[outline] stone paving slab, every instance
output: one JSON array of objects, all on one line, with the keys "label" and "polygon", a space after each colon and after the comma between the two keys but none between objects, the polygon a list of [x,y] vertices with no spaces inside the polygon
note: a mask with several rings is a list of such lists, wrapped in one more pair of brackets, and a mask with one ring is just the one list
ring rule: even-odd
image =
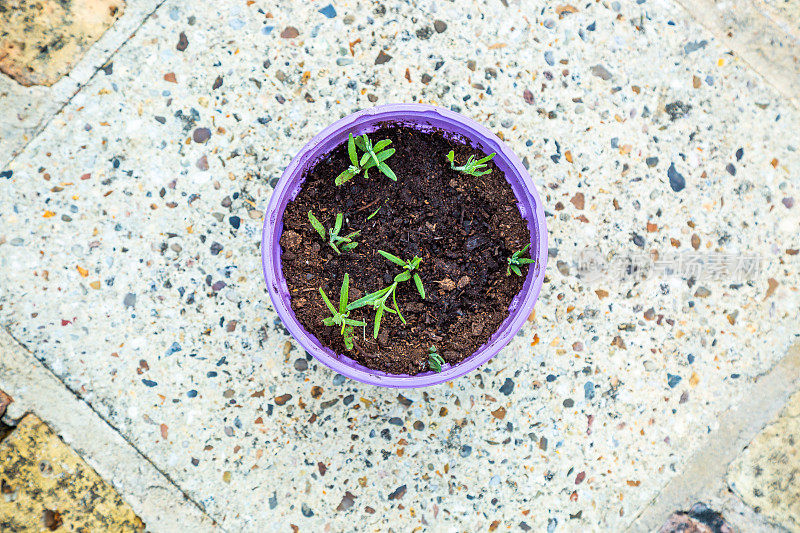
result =
[{"label": "stone paving slab", "polygon": [[112,487],[106,483],[39,418],[32,414],[24,417],[19,424],[0,444],[0,529],[5,532],[39,531],[43,530],[140,532],[145,530],[145,525]]},{"label": "stone paving slab", "polygon": [[[0,73],[0,165],[2,169],[21,150],[85,83],[97,73],[108,76],[113,70],[113,63],[107,63],[109,56],[123,44],[163,0],[134,0],[121,11],[123,0],[80,0],[50,1],[13,0],[4,2],[0,20],[0,52],[6,73],[19,74],[24,83],[47,83],[27,87],[6,74]],[[13,45],[17,51],[23,42],[26,48],[19,54],[7,54],[7,48]],[[112,17],[106,8],[117,5],[117,11]],[[46,52],[38,53],[40,46],[46,46]],[[117,21],[105,31],[110,22],[118,17]],[[34,68],[33,73],[27,70],[27,66]]]},{"label": "stone paving slab", "polygon": [[41,85],[50,86],[71,70],[74,65],[83,55],[122,14],[124,7],[124,0],[69,0],[60,2],[53,0],[13,0],[4,3],[0,15],[0,27],[4,28],[0,36],[0,71],[24,86]]},{"label": "stone paving slab", "polygon": [[[596,3],[565,8],[544,1],[521,4],[420,2],[323,4],[217,2],[210,6],[169,1],[115,54],[113,74],[95,77],[8,168],[0,194],[0,319],[35,355],[226,528],[348,528],[428,527],[433,530],[504,528],[621,530],[679,470],[724,409],[745,399],[745,386],[781,358],[797,332],[798,286],[796,212],[798,155],[794,133],[800,126],[798,112],[672,2]],[[507,349],[480,370],[450,384],[399,393],[353,383],[319,365],[293,344],[271,309],[260,272],[259,239],[263,212],[276,179],[297,149],[328,123],[359,108],[394,101],[424,101],[458,110],[501,134],[528,166],[546,205],[552,265],[532,320]],[[753,279],[705,279],[689,273],[631,279],[617,272],[589,278],[578,272],[580,254],[588,247],[606,261],[655,253],[755,254],[765,262]]]},{"label": "stone paving slab", "polygon": [[728,481],[731,487],[741,499],[770,521],[792,531],[800,530],[800,391],[789,400],[784,411],[755,438],[731,466],[728,475]]}]

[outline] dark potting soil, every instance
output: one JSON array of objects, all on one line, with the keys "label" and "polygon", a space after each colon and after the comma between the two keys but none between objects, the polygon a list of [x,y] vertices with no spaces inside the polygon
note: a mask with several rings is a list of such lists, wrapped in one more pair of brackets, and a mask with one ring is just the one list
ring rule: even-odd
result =
[{"label": "dark potting soil", "polygon": [[[396,374],[414,374],[429,370],[429,349],[433,344],[447,363],[456,364],[485,344],[507,317],[510,304],[523,287],[524,277],[506,274],[507,258],[530,241],[529,231],[518,210],[516,198],[503,173],[490,161],[491,174],[476,177],[452,170],[445,156],[454,149],[456,164],[463,165],[471,154],[479,158],[485,155],[465,142],[451,139],[440,132],[425,133],[408,127],[386,125],[369,136],[373,143],[389,138],[397,152],[385,161],[398,177],[396,183],[373,167],[365,180],[363,172],[340,187],[334,184],[336,176],[350,165],[345,142],[307,171],[302,189],[294,201],[289,203],[283,217],[284,229],[281,239],[283,272],[291,295],[291,306],[301,324],[326,346],[370,368]],[[427,296],[423,301],[412,280],[400,283],[396,299],[407,325],[394,314],[384,314],[377,340],[373,339],[374,308],[367,306],[350,311],[350,318],[367,322],[367,328],[356,327],[354,349],[347,351],[338,326],[323,326],[323,319],[331,315],[318,291],[321,286],[337,308],[344,273],[350,274],[350,302],[387,286],[402,269],[377,253],[381,249],[406,260],[421,256],[419,271]],[[340,236],[360,229],[355,250],[338,255],[310,225],[307,212],[312,211],[327,229],[333,227],[337,212],[345,213],[345,222]]]}]

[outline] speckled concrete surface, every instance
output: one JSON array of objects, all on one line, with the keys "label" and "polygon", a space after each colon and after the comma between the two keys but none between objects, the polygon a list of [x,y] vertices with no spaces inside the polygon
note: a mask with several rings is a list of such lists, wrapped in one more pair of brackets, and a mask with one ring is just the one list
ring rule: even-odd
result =
[{"label": "speckled concrete surface", "polygon": [[[222,1],[211,7],[166,2],[115,56],[113,73],[96,76],[0,176],[0,320],[216,519],[228,529],[319,529],[413,527],[477,530],[493,526],[539,530],[620,529],[678,471],[724,408],[743,399],[742,385],[770,367],[797,335],[798,271],[797,112],[673,4],[661,1],[580,5],[421,2],[415,7],[399,2],[278,5]],[[400,394],[350,382],[307,359],[276,322],[261,277],[259,256],[260,218],[274,182],[295,151],[325,124],[357,109],[393,101],[420,101],[457,109],[501,134],[526,162],[546,204],[552,266],[531,322],[507,349],[481,370],[450,384]],[[654,252],[753,253],[763,258],[763,269],[748,282],[649,275],[644,279],[577,276],[580,253],[588,247],[607,259]]]}]

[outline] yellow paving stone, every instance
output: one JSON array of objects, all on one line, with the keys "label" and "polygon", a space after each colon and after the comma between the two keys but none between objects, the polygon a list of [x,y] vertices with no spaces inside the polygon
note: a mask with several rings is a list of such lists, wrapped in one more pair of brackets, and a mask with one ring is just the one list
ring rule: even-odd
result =
[{"label": "yellow paving stone", "polygon": [[3,2],[0,11],[0,71],[8,75],[24,86],[39,85],[50,86],[70,71],[91,45],[95,43],[122,13],[125,0],[8,0]]},{"label": "yellow paving stone", "polygon": [[776,420],[765,427],[731,465],[728,474],[728,482],[740,498],[771,522],[776,523],[792,531],[800,531],[800,449],[800,392],[796,392],[790,399],[783,411]]},{"label": "yellow paving stone", "polygon": [[0,531],[7,532],[56,530],[61,531],[108,531],[133,532],[144,531],[144,524],[114,490],[43,422],[34,415],[27,415],[0,444]]}]

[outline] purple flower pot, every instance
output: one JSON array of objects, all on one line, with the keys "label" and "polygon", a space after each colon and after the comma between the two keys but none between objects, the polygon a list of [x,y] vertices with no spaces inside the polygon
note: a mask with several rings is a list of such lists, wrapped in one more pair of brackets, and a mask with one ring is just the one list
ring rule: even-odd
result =
[{"label": "purple flower pot", "polygon": [[[530,315],[542,286],[547,258],[547,234],[542,204],[532,181],[520,160],[500,139],[478,123],[449,110],[423,104],[390,104],[360,111],[340,120],[327,127],[302,148],[286,168],[270,199],[265,218],[262,237],[262,262],[265,279],[274,307],[287,329],[306,351],[331,369],[353,379],[378,386],[407,388],[428,386],[452,380],[475,369],[496,355],[517,333]],[[509,315],[485,345],[456,365],[444,365],[441,372],[427,372],[414,375],[396,375],[370,369],[343,355],[337,354],[325,347],[298,322],[290,304],[290,296],[281,265],[281,250],[279,242],[283,229],[283,214],[287,204],[295,198],[301,189],[304,172],[333,149],[347,140],[349,132],[355,135],[375,131],[382,122],[397,122],[423,130],[435,128],[464,136],[487,153],[496,152],[495,163],[505,174],[517,198],[521,215],[527,222],[531,237],[531,257],[537,260],[530,267],[522,290],[512,302],[509,309]]]}]

